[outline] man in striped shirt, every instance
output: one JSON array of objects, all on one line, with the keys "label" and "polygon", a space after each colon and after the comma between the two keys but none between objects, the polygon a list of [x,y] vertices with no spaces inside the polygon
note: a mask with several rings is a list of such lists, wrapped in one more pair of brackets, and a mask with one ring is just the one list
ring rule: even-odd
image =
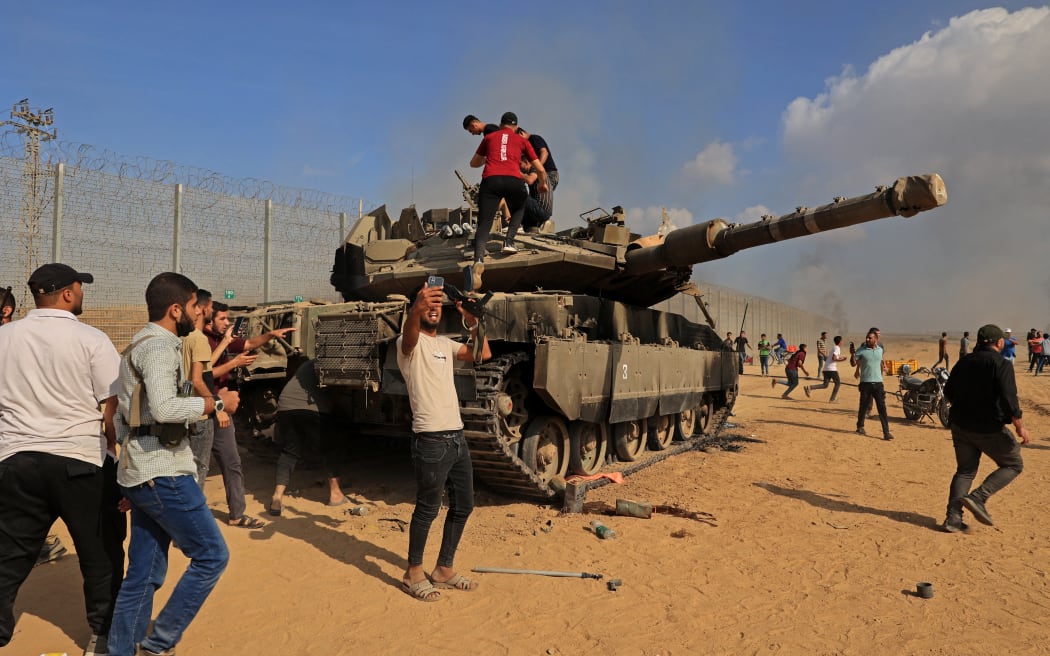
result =
[{"label": "man in striped shirt", "polygon": [[[166,439],[173,425],[181,426],[217,411],[235,412],[239,399],[238,393],[221,389],[216,397],[182,396],[178,382],[186,378],[181,369],[181,338],[189,334],[200,311],[197,304],[195,283],[179,273],[161,273],[150,282],[145,293],[150,323],[135,336],[121,361],[117,386],[118,406],[115,431],[122,444],[117,480],[131,507],[131,537],[128,550],[129,565],[116,602],[109,637],[111,656],[157,655],[174,653],[174,647],[216,584],[228,562],[228,549],[196,480],[197,469],[188,439]],[[168,565],[168,551],[173,540],[191,561],[147,635],[155,591],[163,583]]]}]

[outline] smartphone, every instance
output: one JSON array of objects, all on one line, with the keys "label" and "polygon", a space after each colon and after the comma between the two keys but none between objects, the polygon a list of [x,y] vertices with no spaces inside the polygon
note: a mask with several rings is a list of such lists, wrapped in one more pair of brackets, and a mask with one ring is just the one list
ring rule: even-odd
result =
[{"label": "smartphone", "polygon": [[436,287],[443,287],[444,283],[443,277],[439,276],[429,276],[427,280],[427,287],[433,288]]},{"label": "smartphone", "polygon": [[242,330],[247,322],[248,317],[244,316],[240,316],[235,319],[234,327],[233,332],[233,336],[239,336],[242,334]]}]

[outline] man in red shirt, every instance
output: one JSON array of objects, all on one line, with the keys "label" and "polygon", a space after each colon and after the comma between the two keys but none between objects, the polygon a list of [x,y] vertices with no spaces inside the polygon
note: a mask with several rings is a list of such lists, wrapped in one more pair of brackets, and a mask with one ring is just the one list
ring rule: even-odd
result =
[{"label": "man in red shirt", "polygon": [[[205,311],[212,314],[212,328],[204,330],[213,351],[222,351],[212,364],[216,390],[227,387],[231,373],[236,367],[249,365],[258,357],[247,353],[277,338],[282,337],[296,328],[285,328],[267,332],[247,340],[227,334],[230,324],[227,305],[213,300],[210,309]],[[263,527],[264,523],[245,514],[246,506],[245,489],[241,461],[236,446],[236,433],[232,422],[224,422],[217,416],[215,425],[212,453],[219,465],[223,478],[229,510],[228,525],[251,529]],[[236,354],[231,358],[230,353]]]},{"label": "man in red shirt", "polygon": [[487,242],[501,198],[506,201],[512,216],[505,238],[502,252],[506,254],[517,253],[514,237],[523,220],[525,201],[528,195],[528,190],[523,179],[519,163],[523,156],[529,160],[539,177],[537,189],[544,193],[548,189],[545,171],[529,141],[515,132],[519,118],[512,112],[505,112],[501,118],[500,130],[486,135],[470,161],[470,166],[474,168],[484,167],[478,197],[479,213],[474,245],[473,290],[480,290]]},{"label": "man in red shirt", "polygon": [[[804,364],[807,352],[807,344],[800,344],[797,351],[790,357],[785,368],[786,380],[774,378],[772,380],[772,387],[775,388],[778,383],[789,387],[783,394],[781,398],[788,398],[790,394],[799,384],[799,380],[798,369],[801,369],[808,378],[810,376],[809,372],[805,369]],[[809,390],[805,389],[807,396],[809,396]]]}]

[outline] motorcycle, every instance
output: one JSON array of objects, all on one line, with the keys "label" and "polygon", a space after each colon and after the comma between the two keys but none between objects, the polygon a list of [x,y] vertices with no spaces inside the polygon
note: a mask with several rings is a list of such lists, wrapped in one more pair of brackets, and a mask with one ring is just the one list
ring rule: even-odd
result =
[{"label": "motorcycle", "polygon": [[[903,365],[898,376],[899,390],[894,394],[902,404],[905,417],[912,421],[921,421],[925,417],[933,418],[935,414],[943,427],[948,428],[950,403],[944,395],[944,389],[949,377],[948,369],[941,367],[928,368],[921,367],[913,373],[909,365]],[[926,374],[928,378],[921,377],[917,374]]]}]

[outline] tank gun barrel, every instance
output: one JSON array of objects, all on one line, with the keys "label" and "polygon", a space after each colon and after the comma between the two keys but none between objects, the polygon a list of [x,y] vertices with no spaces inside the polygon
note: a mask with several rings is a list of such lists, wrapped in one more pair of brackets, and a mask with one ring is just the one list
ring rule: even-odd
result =
[{"label": "tank gun barrel", "polygon": [[893,216],[911,217],[920,212],[937,208],[948,201],[944,182],[939,174],[899,177],[891,187],[878,187],[874,193],[850,198],[836,198],[834,202],[815,208],[800,207],[795,212],[778,217],[766,217],[749,224],[729,224],[720,218],[670,232],[660,245],[630,249],[625,256],[627,273],[636,274],[672,267],[688,266],[726,257],[741,250]]}]

